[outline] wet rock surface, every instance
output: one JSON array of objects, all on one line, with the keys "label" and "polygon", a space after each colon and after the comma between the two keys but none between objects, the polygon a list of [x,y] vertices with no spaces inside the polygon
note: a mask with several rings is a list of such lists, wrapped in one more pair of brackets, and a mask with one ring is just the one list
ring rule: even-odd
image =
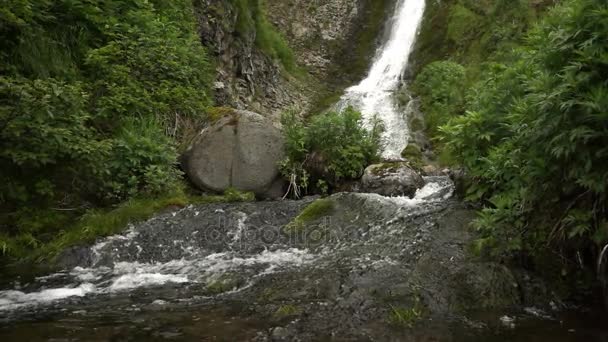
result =
[{"label": "wet rock surface", "polygon": [[[449,198],[453,189],[448,177],[426,178],[427,184],[413,199],[405,197],[389,198],[374,194],[343,193],[330,196],[332,210],[303,222],[298,229],[286,229],[295,218],[316,199],[311,197],[301,201],[263,202],[193,206],[162,215],[132,227],[125,233],[102,240],[88,249],[66,255],[66,264],[81,263],[73,268],[0,292],[0,337],[45,340],[34,330],[45,329],[44,338],[59,337],[75,340],[89,340],[83,332],[94,328],[99,332],[99,339],[197,339],[275,341],[335,339],[340,340],[388,340],[456,337],[465,326],[467,333],[484,331],[469,326],[486,326],[487,322],[469,315],[470,309],[507,310],[524,305],[517,279],[509,269],[500,265],[471,259],[466,249],[472,238],[467,227],[473,215],[465,205]],[[498,323],[498,315],[484,317]]]},{"label": "wet rock surface", "polygon": [[362,179],[362,190],[366,192],[374,193],[386,196],[404,196],[413,197],[418,189],[424,187],[424,181],[422,177],[417,171],[410,167],[407,162],[385,162],[385,163],[370,165],[364,172]]}]

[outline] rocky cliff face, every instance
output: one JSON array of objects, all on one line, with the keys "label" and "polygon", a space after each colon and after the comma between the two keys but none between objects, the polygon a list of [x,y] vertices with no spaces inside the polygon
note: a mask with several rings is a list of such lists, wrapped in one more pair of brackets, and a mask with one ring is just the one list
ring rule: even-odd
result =
[{"label": "rocky cliff face", "polygon": [[270,21],[283,33],[295,53],[298,64],[306,69],[310,75],[309,84],[312,83],[312,97],[309,91],[311,111],[323,109],[327,105],[331,105],[343,91],[347,87],[357,83],[364,77],[379,44],[382,40],[382,33],[397,0],[267,0],[266,4]]},{"label": "rocky cliff face", "polygon": [[217,78],[215,82],[216,104],[220,106],[228,106],[240,109],[248,109],[264,113],[273,113],[277,111],[300,101],[300,97],[295,88],[282,73],[280,65],[274,60],[262,52],[255,44],[256,34],[254,30],[247,33],[237,32],[238,18],[239,13],[233,2],[224,0],[196,0],[195,7],[201,41],[215,58],[217,73]]},{"label": "rocky cliff face", "polygon": [[354,26],[362,12],[363,1],[327,0],[271,0],[267,2],[269,18],[285,35],[296,53],[298,64],[308,67],[312,74],[323,78],[329,71],[336,54],[344,44],[348,36],[352,34]]},{"label": "rocky cliff face", "polygon": [[267,0],[265,4],[268,18],[285,37],[293,50],[298,64],[302,69],[303,76],[294,77],[285,72],[277,61],[268,56],[256,46],[256,30],[244,34],[237,30],[239,14],[234,2],[225,0],[196,0],[195,5],[201,40],[215,58],[217,73],[215,84],[217,105],[251,110],[275,116],[286,108],[296,106],[307,112],[319,98],[348,86],[364,75],[370,57],[375,53],[374,45],[383,25],[384,16],[395,0]]}]

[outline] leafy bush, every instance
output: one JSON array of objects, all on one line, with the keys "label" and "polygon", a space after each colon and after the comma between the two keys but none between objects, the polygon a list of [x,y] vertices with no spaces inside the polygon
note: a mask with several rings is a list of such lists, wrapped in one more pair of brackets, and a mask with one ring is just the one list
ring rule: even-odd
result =
[{"label": "leafy bush", "polygon": [[324,181],[316,184],[335,186],[341,181],[360,177],[367,166],[378,160],[380,147],[380,135],[382,128],[379,122],[375,121],[369,131],[363,125],[361,114],[350,107],[341,112],[330,112],[314,116],[306,125],[294,111],[287,112],[282,116],[282,121],[286,143],[287,159],[281,163],[282,174],[292,183],[291,189],[297,198],[300,193],[299,188],[307,189],[311,181]]},{"label": "leafy bush", "polygon": [[413,89],[422,100],[422,110],[424,111],[428,129],[432,138],[437,135],[437,127],[446,123],[452,117],[462,114],[464,103],[465,68],[457,63],[446,61],[439,61],[427,65],[416,78],[413,84]]},{"label": "leafy bush", "polygon": [[9,78],[0,76],[0,161],[2,165],[0,172],[0,204],[14,209],[26,204],[33,205],[43,205],[56,199],[58,187],[68,192],[81,190],[78,186],[97,173],[101,166],[98,161],[108,152],[108,145],[95,139],[96,131],[89,125],[91,116],[86,111],[87,94],[80,83],[69,84],[53,79],[41,79],[31,80],[20,77]]},{"label": "leafy bush", "polygon": [[[210,82],[213,76],[206,54],[197,37],[191,1],[129,0],[92,1],[76,0],[10,0],[0,8],[0,157],[0,235],[6,250],[26,246],[35,247],[47,240],[60,229],[53,219],[66,225],[84,213],[87,208],[107,207],[136,196],[156,196],[180,189],[176,147],[181,145],[196,124],[206,119],[205,110],[210,104]],[[30,207],[31,213],[23,212],[22,207]]]},{"label": "leafy bush", "polygon": [[104,181],[104,193],[108,199],[115,201],[123,200],[137,195],[142,196],[159,196],[168,189],[178,188],[181,174],[176,165],[177,161],[177,153],[170,138],[164,135],[162,127],[154,120],[131,119],[121,125],[121,128],[117,135],[111,142],[111,146],[108,158],[105,162],[107,177]]},{"label": "leafy bush", "polygon": [[565,256],[566,266],[578,265],[575,256],[581,249],[597,253],[597,248],[608,241],[608,231],[606,202],[608,191],[608,85],[608,45],[608,3],[597,0],[568,0],[554,8],[545,19],[530,31],[525,46],[511,54],[504,64],[495,64],[484,73],[484,79],[470,90],[467,115],[453,119],[441,129],[446,148],[466,167],[475,181],[469,192],[470,199],[481,199],[485,205],[475,226],[484,234],[477,247],[492,247],[495,255],[512,255],[515,251],[530,254],[544,253],[549,245]]}]

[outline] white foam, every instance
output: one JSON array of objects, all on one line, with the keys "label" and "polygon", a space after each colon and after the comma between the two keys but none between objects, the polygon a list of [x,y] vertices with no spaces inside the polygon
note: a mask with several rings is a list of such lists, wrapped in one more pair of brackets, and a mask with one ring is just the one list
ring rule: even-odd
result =
[{"label": "white foam", "polygon": [[189,281],[187,276],[155,273],[133,273],[123,275],[114,280],[109,288],[110,292],[121,291],[142,287],[155,286],[163,285],[169,283],[186,283]]},{"label": "white foam", "polygon": [[82,297],[90,293],[96,292],[96,286],[90,283],[83,283],[77,287],[69,288],[68,287],[60,288],[47,289],[37,292],[27,293],[12,290],[0,292],[0,311],[13,310],[21,307],[34,305],[45,304],[67,298],[72,297]]},{"label": "white foam", "polygon": [[[265,250],[258,254],[243,256],[239,256],[232,252],[217,253],[192,259],[179,259],[161,263],[120,262],[111,267],[74,268],[69,274],[75,282],[83,282],[78,286],[49,289],[28,293],[13,290],[0,292],[0,311],[7,311],[29,306],[41,305],[67,298],[76,296],[80,297],[90,294],[101,294],[121,292],[144,287],[160,286],[171,283],[178,284],[201,282],[208,282],[228,272],[245,272],[250,269],[249,275],[253,277],[276,272],[286,267],[299,266],[312,261],[317,257],[306,250],[293,248],[273,251]],[[65,276],[63,272],[59,275]]]}]

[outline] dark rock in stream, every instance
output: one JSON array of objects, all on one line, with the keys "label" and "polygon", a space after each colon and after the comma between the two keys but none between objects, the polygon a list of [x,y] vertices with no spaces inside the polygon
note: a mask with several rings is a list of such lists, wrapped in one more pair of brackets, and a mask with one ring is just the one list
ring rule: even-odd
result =
[{"label": "dark rock in stream", "polygon": [[384,163],[371,165],[365,169],[362,179],[362,187],[365,192],[375,193],[386,196],[404,196],[413,197],[418,189],[422,188],[425,183],[421,175],[406,162],[386,162]]}]

